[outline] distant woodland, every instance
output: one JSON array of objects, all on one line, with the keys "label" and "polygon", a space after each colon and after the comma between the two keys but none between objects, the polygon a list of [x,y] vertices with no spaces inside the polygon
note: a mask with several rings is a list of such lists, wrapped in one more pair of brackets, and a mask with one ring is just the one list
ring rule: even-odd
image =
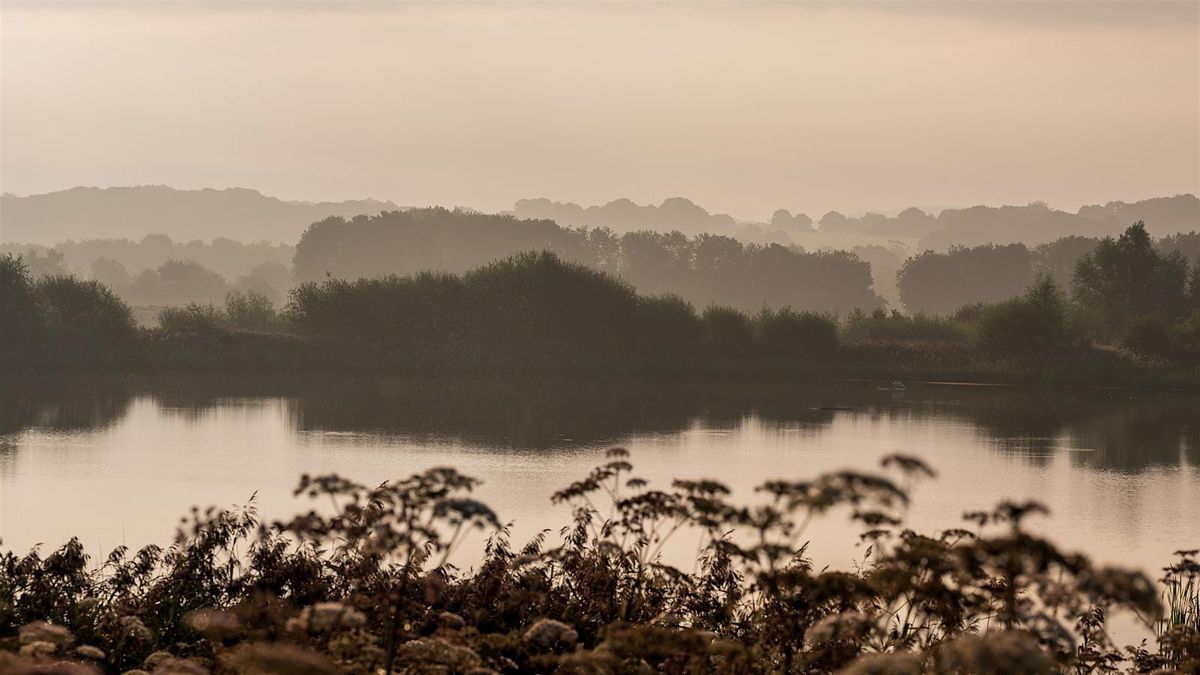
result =
[{"label": "distant woodland", "polygon": [[[779,208],[766,223],[741,222],[679,198],[644,207],[626,199],[589,207],[540,199],[518,201],[512,214],[486,214],[460,209],[403,209],[375,200],[334,203],[285,202],[248,190],[176,190],[166,187],[80,188],[30,197],[3,196],[0,252],[19,255],[32,278],[68,274],[102,283],[131,306],[153,308],[222,302],[231,293],[255,294],[280,309],[296,286],[304,282],[412,274],[424,271],[459,273],[526,251],[548,251],[565,261],[618,277],[646,295],[672,294],[700,309],[714,304],[752,313],[767,307],[848,315],[855,311],[898,310],[906,314],[948,317],[968,306],[1016,299],[1044,277],[1069,294],[1079,262],[1135,222],[1142,222],[1151,247],[1188,276],[1200,257],[1200,201],[1191,195],[1087,206],[1072,214],[1040,205],[946,209],[935,215],[913,207],[892,216],[873,214],[850,217],[832,211],[816,220]],[[154,321],[155,311],[137,313],[143,323]]]}]

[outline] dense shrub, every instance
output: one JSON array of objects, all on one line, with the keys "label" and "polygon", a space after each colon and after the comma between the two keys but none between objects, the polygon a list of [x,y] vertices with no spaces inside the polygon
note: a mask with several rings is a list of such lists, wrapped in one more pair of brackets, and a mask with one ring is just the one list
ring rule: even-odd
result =
[{"label": "dense shrub", "polygon": [[260,331],[274,330],[282,327],[282,322],[267,296],[252,292],[230,291],[222,308],[212,304],[191,303],[181,306],[163,308],[159,314],[159,327],[162,331],[173,334],[216,334],[227,330]]},{"label": "dense shrub", "polygon": [[641,348],[645,353],[672,357],[691,354],[699,348],[704,332],[704,326],[691,305],[677,296],[668,295],[655,297],[643,297],[639,299],[635,322],[641,334]]},{"label": "dense shrub", "polygon": [[1043,278],[1033,285],[1024,297],[984,307],[979,310],[978,332],[983,345],[990,350],[1020,353],[1042,353],[1062,350],[1073,344],[1065,299],[1053,281],[1048,278]]},{"label": "dense shrub", "polygon": [[1160,315],[1148,314],[1127,321],[1122,333],[1121,345],[1136,353],[1148,356],[1173,359],[1200,360],[1200,311],[1187,318],[1173,322]]},{"label": "dense shrub", "polygon": [[231,291],[226,297],[224,312],[225,323],[231,328],[243,330],[262,331],[270,330],[278,327],[277,315],[272,301],[264,294],[252,291],[240,291]]},{"label": "dense shrub", "polygon": [[1175,343],[1171,322],[1160,315],[1143,315],[1128,320],[1125,324],[1121,339],[1122,345],[1135,352],[1146,355],[1155,356],[1167,356],[1175,353]]},{"label": "dense shrub", "polygon": [[39,359],[44,347],[42,340],[45,331],[44,320],[37,301],[28,269],[21,257],[5,253],[0,258],[0,365],[7,369],[32,365]]},{"label": "dense shrub", "polygon": [[177,334],[213,334],[221,332],[225,321],[222,311],[214,305],[208,304],[191,303],[180,307],[167,307],[160,311],[159,318],[159,328],[166,333]]},{"label": "dense shrub", "polygon": [[752,350],[754,341],[754,332],[749,318],[743,313],[727,306],[708,306],[700,319],[703,325],[703,341],[706,348],[710,353],[716,355],[745,356]]},{"label": "dense shrub", "polygon": [[136,347],[136,329],[131,309],[107,287],[95,281],[83,281],[67,275],[40,278],[35,287],[35,293],[42,310],[49,342],[48,347],[55,355],[55,362],[64,366],[92,369],[127,365],[132,361]]},{"label": "dense shrub", "polygon": [[1177,324],[1174,330],[1175,343],[1180,353],[1186,357],[1200,362],[1200,309],[1187,319]]},{"label": "dense shrub", "polygon": [[763,309],[754,317],[754,329],[758,347],[764,354],[777,357],[799,357],[803,358],[828,355],[835,351],[838,345],[837,324],[829,318],[810,312],[797,313],[788,308],[778,309]]},{"label": "dense shrub", "polygon": [[0,258],[0,349],[3,353],[0,363],[4,368],[37,368],[108,369],[128,366],[137,359],[137,333],[130,309],[106,287],[94,281],[83,281],[67,276],[43,276],[33,281],[20,257],[6,255]]},{"label": "dense shrub", "polygon": [[898,341],[942,341],[959,339],[964,336],[961,326],[953,320],[919,314],[908,316],[894,310],[888,313],[880,309],[869,314],[855,311],[846,318],[843,331],[847,339],[854,340]]}]

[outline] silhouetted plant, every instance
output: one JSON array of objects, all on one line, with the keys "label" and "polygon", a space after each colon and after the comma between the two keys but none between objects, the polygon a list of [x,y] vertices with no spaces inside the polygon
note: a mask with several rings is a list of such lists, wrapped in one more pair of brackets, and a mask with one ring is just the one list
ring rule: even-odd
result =
[{"label": "silhouetted plant", "polygon": [[191,303],[184,306],[176,307],[166,307],[159,312],[159,328],[167,333],[189,335],[210,335],[220,332],[225,322],[225,317],[222,311],[212,304]]},{"label": "silhouetted plant", "polygon": [[[924,537],[904,527],[911,491],[935,473],[916,457],[893,455],[882,461],[886,476],[842,470],[806,480],[768,480],[751,504],[733,503],[727,486],[708,480],[675,481],[668,489],[656,489],[635,475],[627,451],[614,447],[600,466],[552,497],[573,507],[573,519],[552,543],[544,532],[516,551],[495,513],[469,496],[477,481],[444,467],[371,488],[335,475],[303,476],[295,493],[313,500],[313,509],[288,521],[264,524],[253,509],[192,511],[169,549],[117,550],[95,568],[76,539],[49,556],[0,554],[0,665],[13,670],[67,657],[117,672],[136,667],[229,672],[466,672],[480,667],[502,672],[788,672],[1083,673],[1195,668],[1200,661],[1200,618],[1195,551],[1182,551],[1157,586],[1141,573],[1095,565],[1027,531],[1025,521],[1046,511],[1035,502],[1003,502],[992,510],[965,514],[971,529],[955,527]],[[816,518],[844,515],[857,525],[868,548],[853,571],[816,570],[807,556],[806,527]],[[1157,642],[1118,650],[1107,633],[1108,618],[1121,610],[1140,620]],[[463,538],[480,529],[491,531],[480,566],[465,574],[450,562]],[[694,568],[681,570],[665,561],[665,548],[697,542]]]},{"label": "silhouetted plant", "polygon": [[1024,353],[1042,353],[1060,351],[1070,346],[1074,340],[1069,322],[1066,301],[1053,281],[1048,278],[1042,278],[1035,283],[1022,298],[1015,299],[981,308],[978,320],[978,332],[983,344],[990,350]]},{"label": "silhouetted plant", "polygon": [[777,309],[764,308],[752,320],[758,348],[765,354],[778,357],[803,357],[826,356],[835,351],[838,345],[837,324],[832,320],[811,312],[796,313],[789,308]]}]

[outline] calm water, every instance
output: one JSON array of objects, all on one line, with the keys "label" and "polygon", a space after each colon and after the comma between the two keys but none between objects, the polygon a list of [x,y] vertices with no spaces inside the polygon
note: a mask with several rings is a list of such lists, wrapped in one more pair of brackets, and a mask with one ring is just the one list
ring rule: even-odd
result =
[{"label": "calm water", "polygon": [[[396,379],[323,382],[190,379],[77,383],[33,386],[5,383],[0,408],[0,535],[7,550],[55,546],[77,534],[92,553],[170,539],[176,519],[194,505],[241,505],[254,493],[266,516],[283,517],[308,506],[290,493],[300,473],[335,472],[371,484],[438,465],[452,465],[485,481],[479,495],[513,525],[516,541],[567,522],[567,509],[550,505],[549,495],[603,460],[603,449],[617,443],[630,449],[637,474],[664,488],[672,478],[714,477],[732,486],[736,498],[754,499],[753,487],[771,477],[799,478],[838,468],[872,469],[885,454],[901,452],[922,456],[941,473],[937,480],[918,485],[910,522],[918,531],[959,526],[962,511],[989,507],[1002,498],[1036,498],[1051,506],[1052,516],[1037,524],[1061,543],[1102,560],[1157,569],[1175,549],[1200,547],[1200,396],[1153,392],[914,385],[901,397],[858,382],[821,385],[589,382],[519,384],[491,381],[437,382]],[[843,516],[832,516],[810,530],[817,561],[846,567],[860,552]],[[695,543],[680,543],[673,556],[686,558]]]}]

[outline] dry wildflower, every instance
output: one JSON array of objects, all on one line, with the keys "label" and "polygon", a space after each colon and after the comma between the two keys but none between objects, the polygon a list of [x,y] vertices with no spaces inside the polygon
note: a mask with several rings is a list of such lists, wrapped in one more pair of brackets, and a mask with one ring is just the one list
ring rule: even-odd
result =
[{"label": "dry wildflower", "polygon": [[357,628],[363,626],[366,621],[365,617],[360,611],[337,602],[322,602],[304,608],[298,616],[288,621],[287,626],[288,630],[293,632],[328,633],[343,629]]},{"label": "dry wildflower", "polygon": [[152,638],[152,634],[139,617],[127,615],[119,618],[119,624],[121,635],[127,639],[137,642],[149,642]]},{"label": "dry wildflower", "polygon": [[948,675],[960,673],[970,673],[978,675],[1052,675],[1059,672],[1052,658],[1039,647],[1036,640],[1030,634],[1020,631],[999,631],[978,636],[968,634],[957,637],[938,648],[935,656],[933,672]]},{"label": "dry wildflower", "polygon": [[840,643],[856,643],[866,637],[873,625],[871,619],[862,613],[855,611],[848,611],[837,614],[833,614],[825,617],[809,628],[804,637],[805,646],[810,649],[817,649]]},{"label": "dry wildflower", "polygon": [[235,636],[242,632],[242,625],[237,616],[232,612],[206,608],[187,613],[184,617],[185,624],[211,641],[220,642],[227,638]]},{"label": "dry wildflower", "polygon": [[554,619],[543,618],[538,620],[524,632],[522,639],[537,649],[547,651],[563,651],[573,648],[578,641],[578,632],[570,626]]},{"label": "dry wildflower", "polygon": [[97,661],[104,661],[106,657],[106,653],[100,648],[90,645],[81,645],[73,650],[74,655],[86,660]]},{"label": "dry wildflower", "polygon": [[1079,578],[1079,590],[1092,596],[1095,600],[1128,606],[1148,617],[1157,617],[1161,611],[1158,595],[1158,590],[1151,579],[1141,572],[1110,567],[1105,567],[1097,570],[1089,570]]},{"label": "dry wildflower", "polygon": [[298,646],[274,643],[242,643],[221,657],[222,664],[228,671],[246,675],[332,675],[342,671],[330,658]]},{"label": "dry wildflower", "polygon": [[209,675],[210,670],[206,667],[194,660],[190,659],[176,658],[172,657],[162,661],[152,670],[152,675]]},{"label": "dry wildflower", "polygon": [[[22,557],[0,552],[0,672],[19,671],[35,662],[12,651],[62,656],[78,638],[86,644],[71,655],[119,672],[136,666],[196,673],[216,657],[219,673],[398,672],[714,672],[980,673],[1069,671],[1100,673],[1121,669],[1200,671],[1200,567],[1194,551],[1183,551],[1156,587],[1141,574],[1093,565],[1021,529],[1023,518],[1042,509],[1035,503],[1005,503],[993,510],[968,514],[980,531],[954,528],[927,537],[900,527],[909,492],[886,478],[858,472],[836,472],[804,480],[771,480],[759,488],[768,497],[750,506],[732,503],[727,486],[713,480],[676,481],[664,492],[632,476],[627,451],[616,449],[595,470],[554,497],[570,503],[575,515],[560,544],[548,545],[545,533],[516,549],[491,509],[468,496],[478,481],[444,467],[370,487],[333,475],[303,477],[298,492],[322,499],[320,506],[285,523],[262,523],[252,509],[193,511],[171,549],[115,550],[97,570],[76,540],[43,558],[36,551]],[[805,526],[834,507],[864,527],[869,552],[852,571],[816,571],[806,555]],[[1131,608],[1152,623],[1159,587],[1166,611],[1155,625],[1158,642],[1118,651],[1109,638],[1108,614]],[[446,562],[464,535],[478,526],[493,528],[481,565],[465,573]],[[675,531],[699,533],[696,568],[688,571],[662,564],[662,548]],[[910,479],[931,474],[918,460],[888,457],[885,465]],[[986,626],[1006,626],[1009,631],[973,635]],[[318,651],[275,643],[285,637]]]},{"label": "dry wildflower", "polygon": [[859,656],[847,667],[839,671],[839,675],[920,675],[924,672],[921,655],[910,653],[878,653]]},{"label": "dry wildflower", "polygon": [[438,626],[452,630],[460,630],[466,626],[466,623],[462,616],[448,611],[443,611],[438,614],[437,619]]},{"label": "dry wildflower", "polygon": [[50,643],[57,649],[65,648],[74,641],[74,636],[70,630],[64,626],[51,624],[44,621],[35,621],[20,627],[18,632],[20,645],[26,645],[38,642]]},{"label": "dry wildflower", "polygon": [[152,653],[146,657],[142,664],[144,669],[151,672],[155,671],[158,666],[176,657],[169,652],[164,650],[160,650]]},{"label": "dry wildflower", "polygon": [[59,651],[59,647],[52,642],[39,640],[25,643],[20,646],[19,654],[26,656],[37,658],[49,657],[54,655]]},{"label": "dry wildflower", "polygon": [[481,666],[482,660],[474,651],[441,640],[429,638],[422,638],[407,642],[399,646],[396,656],[396,665],[407,668],[413,668],[416,672],[420,672],[419,668],[427,666],[445,666],[453,672],[461,672]]}]

